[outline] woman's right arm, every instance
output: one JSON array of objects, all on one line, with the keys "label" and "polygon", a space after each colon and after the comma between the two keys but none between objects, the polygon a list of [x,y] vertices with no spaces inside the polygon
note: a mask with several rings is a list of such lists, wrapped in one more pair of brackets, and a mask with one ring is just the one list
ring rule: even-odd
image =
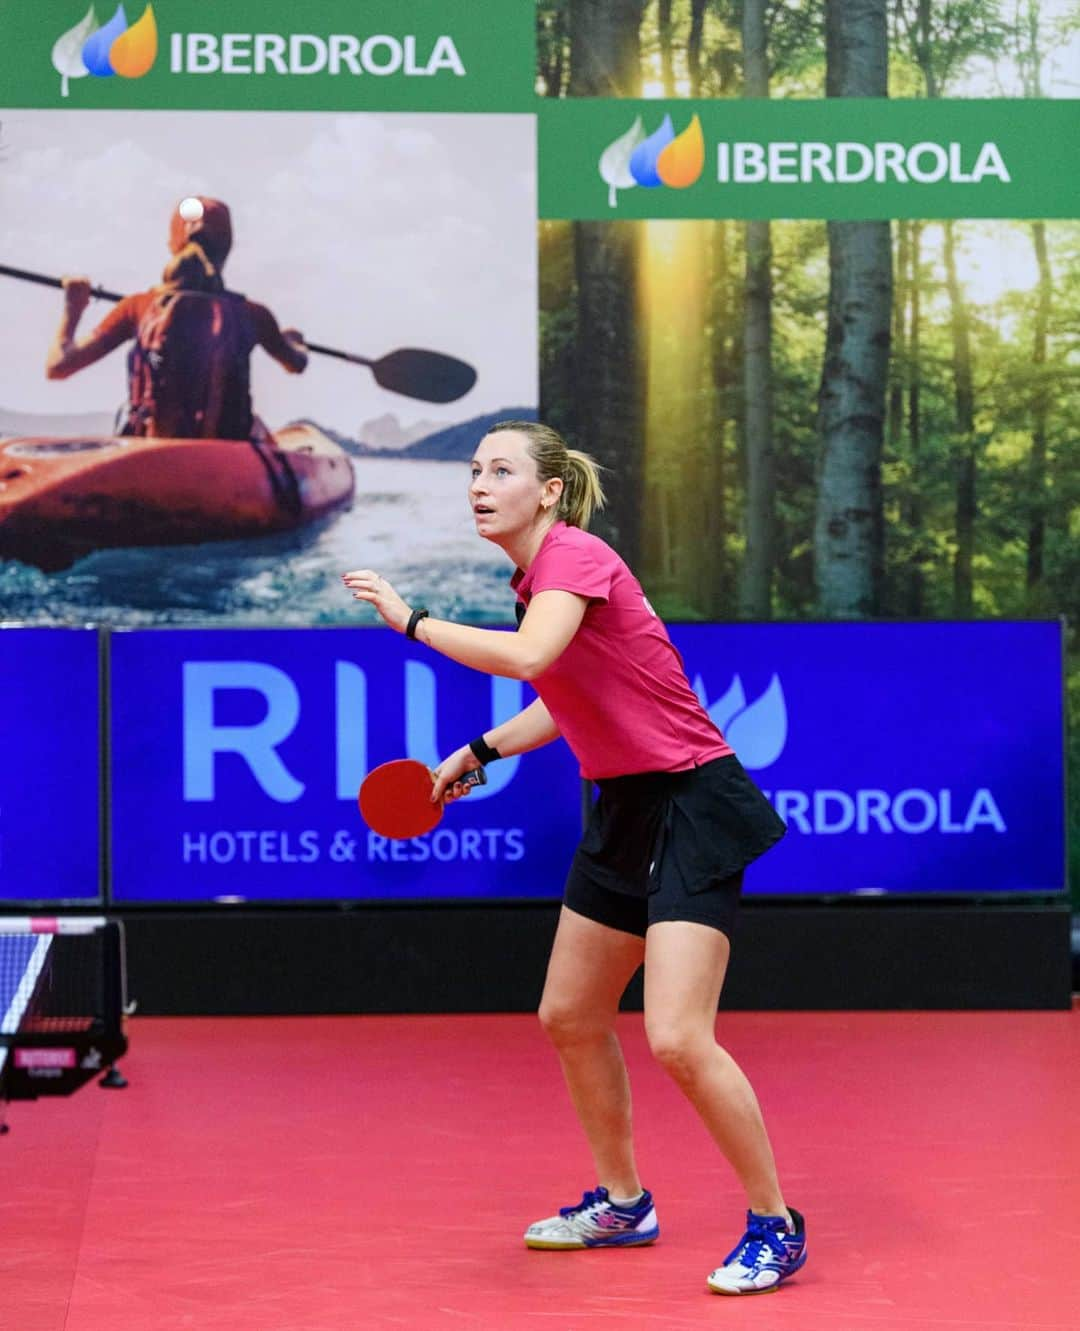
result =
[{"label": "woman's right arm", "polygon": [[[497,749],[502,757],[511,757],[542,746],[559,737],[559,730],[546,706],[538,697],[527,707],[507,721],[484,732],[483,739],[491,747]],[[469,746],[465,745],[439,764],[432,802],[440,801],[448,787],[465,774],[481,766]]]},{"label": "woman's right arm", "polygon": [[94,333],[80,341],[76,341],[76,333],[79,322],[91,298],[91,285],[88,279],[65,277],[63,281],[65,305],[60,324],[46,359],[46,377],[51,380],[62,380],[101,359],[133,334],[129,313],[129,298],[121,302]]},{"label": "woman's right arm", "polygon": [[299,330],[292,328],[281,329],[275,316],[267,307],[248,301],[248,307],[253,313],[258,344],[290,373],[302,373],[308,365],[308,353]]}]

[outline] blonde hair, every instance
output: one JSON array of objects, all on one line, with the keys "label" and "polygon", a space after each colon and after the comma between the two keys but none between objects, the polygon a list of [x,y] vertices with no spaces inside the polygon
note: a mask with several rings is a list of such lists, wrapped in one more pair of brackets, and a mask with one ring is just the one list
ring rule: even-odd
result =
[{"label": "blonde hair", "polygon": [[556,478],[564,482],[555,517],[572,526],[587,529],[594,511],[604,508],[605,498],[600,479],[600,465],[588,454],[568,447],[564,439],[553,428],[537,422],[508,420],[495,423],[487,433],[514,431],[526,437],[528,453],[536,463],[538,476],[542,483]]},{"label": "blonde hair", "polygon": [[192,240],[170,258],[162,274],[164,285],[172,289],[216,292],[224,290],[224,284],[218,269],[205,250],[197,241]]}]

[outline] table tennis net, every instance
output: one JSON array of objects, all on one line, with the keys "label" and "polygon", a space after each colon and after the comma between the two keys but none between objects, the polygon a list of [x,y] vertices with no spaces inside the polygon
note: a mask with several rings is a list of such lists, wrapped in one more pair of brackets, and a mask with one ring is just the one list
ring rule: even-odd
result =
[{"label": "table tennis net", "polygon": [[123,927],[119,921],[80,916],[47,918],[0,916],[0,1109],[10,1101],[69,1094],[108,1069],[103,1085],[123,1085],[123,1079],[111,1080],[116,1062],[126,1051],[125,1014],[127,1010]]},{"label": "table tennis net", "polygon": [[93,927],[70,931],[30,931],[21,920],[11,925],[0,916],[0,1036],[35,1033],[85,1032],[104,1022],[108,1012],[106,985],[109,968],[106,960],[104,927]]}]

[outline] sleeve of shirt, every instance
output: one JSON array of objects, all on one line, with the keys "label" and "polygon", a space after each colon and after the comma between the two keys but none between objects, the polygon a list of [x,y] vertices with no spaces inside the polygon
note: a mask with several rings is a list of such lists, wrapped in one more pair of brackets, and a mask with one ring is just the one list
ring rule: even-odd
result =
[{"label": "sleeve of shirt", "polygon": [[548,544],[537,558],[531,582],[531,596],[547,590],[561,590],[588,598],[592,602],[606,602],[609,597],[613,574],[613,565],[589,548],[574,548],[560,542]]}]

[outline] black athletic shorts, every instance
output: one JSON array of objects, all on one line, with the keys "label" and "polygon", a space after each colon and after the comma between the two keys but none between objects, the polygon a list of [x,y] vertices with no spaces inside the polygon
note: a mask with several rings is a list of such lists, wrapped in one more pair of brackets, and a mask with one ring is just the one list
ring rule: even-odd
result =
[{"label": "black athletic shorts", "polygon": [[567,878],[564,901],[568,908],[597,922],[644,937],[649,924],[673,920],[703,923],[732,936],[745,867],[783,837],[785,825],[733,755],[679,773],[651,772],[598,780],[599,793]]}]

